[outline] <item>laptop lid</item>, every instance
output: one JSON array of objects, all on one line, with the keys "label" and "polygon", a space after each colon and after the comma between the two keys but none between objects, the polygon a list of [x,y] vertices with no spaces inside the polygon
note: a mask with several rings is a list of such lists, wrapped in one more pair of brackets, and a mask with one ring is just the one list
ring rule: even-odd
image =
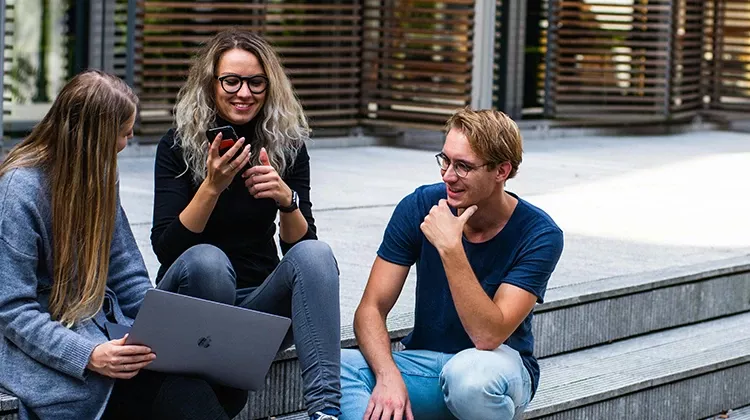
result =
[{"label": "laptop lid", "polygon": [[142,305],[127,339],[127,344],[141,344],[149,346],[158,357],[145,369],[163,372],[199,376],[223,385],[246,390],[259,390],[265,385],[265,377],[275,356],[278,352],[291,323],[290,319],[274,315],[151,288],[146,294]]}]

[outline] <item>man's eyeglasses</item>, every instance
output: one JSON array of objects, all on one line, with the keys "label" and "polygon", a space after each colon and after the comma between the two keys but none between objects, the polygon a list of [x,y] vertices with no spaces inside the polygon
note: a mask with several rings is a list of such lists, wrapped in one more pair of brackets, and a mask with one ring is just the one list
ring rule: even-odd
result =
[{"label": "man's eyeglasses", "polygon": [[226,93],[233,94],[241,90],[243,82],[246,83],[250,91],[254,94],[262,94],[268,87],[269,82],[267,77],[262,75],[250,76],[252,77],[245,76],[233,75],[218,76],[216,78],[220,83],[222,88]]},{"label": "man's eyeglasses", "polygon": [[[474,166],[465,162],[461,161],[454,161],[453,164],[453,169],[457,176],[461,178],[465,178],[468,174],[470,172],[479,168],[490,165],[490,163],[486,163],[478,166]],[[435,155],[436,160],[439,166],[442,171],[447,171],[451,164],[451,160],[442,152]]]}]

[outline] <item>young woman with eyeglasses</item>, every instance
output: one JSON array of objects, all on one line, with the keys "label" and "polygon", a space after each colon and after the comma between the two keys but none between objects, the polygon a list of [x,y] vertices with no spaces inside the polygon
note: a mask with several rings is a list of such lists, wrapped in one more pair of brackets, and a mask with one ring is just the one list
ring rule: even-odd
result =
[{"label": "young woman with eyeglasses", "polygon": [[[275,51],[261,36],[244,31],[230,30],[219,33],[204,45],[192,64],[186,84],[180,91],[175,109],[176,126],[161,139],[156,154],[154,208],[151,240],[153,249],[161,264],[157,279],[158,288],[292,318],[292,327],[280,350],[295,343],[301,366],[305,402],[311,418],[335,418],[339,413],[340,331],[338,267],[330,247],[317,239],[310,197],[310,158],[304,144],[310,135],[306,117]],[[280,261],[274,237],[279,216],[279,243],[283,256]],[[238,139],[228,139],[234,132]]]}]

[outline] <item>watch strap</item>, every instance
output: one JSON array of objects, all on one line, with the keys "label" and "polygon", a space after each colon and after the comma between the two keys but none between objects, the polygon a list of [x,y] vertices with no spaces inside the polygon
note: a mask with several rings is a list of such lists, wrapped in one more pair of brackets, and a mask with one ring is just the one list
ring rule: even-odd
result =
[{"label": "watch strap", "polygon": [[278,207],[279,211],[285,213],[290,213],[298,209],[298,195],[296,191],[292,190],[292,199],[290,205],[285,207],[280,205]]}]

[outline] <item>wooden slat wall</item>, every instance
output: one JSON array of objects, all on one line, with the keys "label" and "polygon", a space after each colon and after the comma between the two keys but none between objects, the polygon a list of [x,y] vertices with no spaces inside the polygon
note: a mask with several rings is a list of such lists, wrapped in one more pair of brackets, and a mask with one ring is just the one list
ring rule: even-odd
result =
[{"label": "wooden slat wall", "polygon": [[357,125],[359,103],[361,40],[361,7],[358,0],[341,0],[315,4],[300,0],[225,0],[221,2],[169,1],[147,0],[139,3],[143,18],[137,50],[138,59],[136,76],[142,102],[141,133],[147,137],[162,134],[172,125],[172,109],[177,92],[185,81],[191,58],[201,44],[220,30],[235,27],[261,33],[276,46],[313,128],[328,127],[349,127]]},{"label": "wooden slat wall", "polygon": [[639,2],[637,7],[625,5],[619,0],[551,0],[552,26],[556,43],[553,48],[554,64],[551,83],[552,116],[558,118],[597,120],[639,120],[646,121],[666,118],[668,113],[668,82],[670,51],[671,13],[670,0],[651,0],[647,2]]},{"label": "wooden slat wall", "polygon": [[669,82],[670,86],[669,111],[668,119],[673,120],[687,119],[694,117],[702,110],[704,92],[701,79],[702,73],[704,34],[703,28],[704,16],[704,0],[672,0],[672,43],[670,48],[672,61],[670,65]]},{"label": "wooden slat wall", "polygon": [[706,30],[707,61],[704,76],[711,83],[707,86],[711,110],[733,113],[745,113],[750,111],[750,3],[746,0],[714,0],[707,3],[708,10],[705,22]]},{"label": "wooden slat wall", "polygon": [[335,0],[323,2],[312,2],[304,0],[268,1],[265,18],[264,33],[277,49],[313,128],[344,128],[358,125],[359,101],[360,95],[362,9],[361,0]]},{"label": "wooden slat wall", "polygon": [[127,36],[128,0],[116,0],[114,16],[114,21],[115,29],[114,33],[115,39],[115,46],[114,51],[110,52],[113,54],[113,61],[114,73],[125,80],[126,74],[127,56]]},{"label": "wooden slat wall", "polygon": [[[0,36],[4,36],[5,41],[3,59],[3,78],[2,82],[4,86],[3,91],[3,103],[2,107],[3,115],[9,115],[11,111],[11,98],[9,73],[12,68],[12,62],[14,23],[14,0],[6,0],[5,11],[5,33],[0,35]],[[2,144],[2,140],[0,137],[0,147]]]},{"label": "wooden slat wall", "polygon": [[470,104],[471,98],[473,43],[474,0],[364,0],[364,32],[362,86],[362,109],[363,123],[396,126],[439,129],[456,109]]}]

